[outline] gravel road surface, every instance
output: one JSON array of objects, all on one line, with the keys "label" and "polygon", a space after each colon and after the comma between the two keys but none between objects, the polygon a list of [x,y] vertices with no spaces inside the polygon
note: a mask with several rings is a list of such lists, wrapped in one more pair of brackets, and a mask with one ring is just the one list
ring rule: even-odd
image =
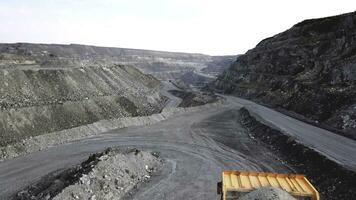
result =
[{"label": "gravel road surface", "polygon": [[295,137],[302,142],[309,145],[330,158],[350,168],[355,169],[356,155],[356,142],[304,123],[264,107],[245,100],[233,97],[227,97],[226,105],[221,107],[211,107],[199,112],[181,114],[176,117],[150,126],[132,127],[114,130],[104,134],[81,140],[65,145],[52,148],[0,163],[0,199],[6,199],[13,193],[49,173],[59,169],[74,166],[87,158],[90,153],[98,152],[110,146],[123,146],[136,147],[144,150],[159,151],[162,158],[166,159],[167,163],[161,173],[150,182],[137,190],[134,196],[127,197],[131,199],[217,199],[216,191],[216,182],[220,181],[220,174],[223,169],[256,170],[280,172],[290,172],[289,167],[285,165],[266,148],[257,144],[239,124],[237,110],[243,106],[247,107],[259,120],[272,125]]},{"label": "gravel road surface", "polygon": [[216,184],[220,179],[220,174],[223,169],[257,170],[286,172],[290,170],[269,152],[267,148],[257,146],[255,142],[249,138],[247,132],[241,128],[237,121],[237,110],[231,110],[231,107],[213,107],[206,110],[194,113],[187,113],[151,126],[133,127],[120,129],[65,145],[52,148],[0,163],[0,198],[5,199],[14,192],[37,180],[42,176],[55,170],[72,166],[81,162],[91,153],[100,151],[110,146],[124,146],[135,147],[146,150],[160,151],[161,155],[168,163],[159,177],[137,191],[136,195],[129,198],[140,199],[218,199],[216,192]]}]

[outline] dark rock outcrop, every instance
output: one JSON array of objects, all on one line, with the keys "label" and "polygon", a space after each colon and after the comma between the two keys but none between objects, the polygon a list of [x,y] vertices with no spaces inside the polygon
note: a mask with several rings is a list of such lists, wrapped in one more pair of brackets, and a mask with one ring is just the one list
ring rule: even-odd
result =
[{"label": "dark rock outcrop", "polygon": [[261,41],[257,46],[238,58],[231,67],[222,74],[211,86],[216,90],[254,100],[258,102],[281,110],[286,113],[352,138],[356,140],[356,12],[342,15],[318,19],[305,20],[286,31]]}]

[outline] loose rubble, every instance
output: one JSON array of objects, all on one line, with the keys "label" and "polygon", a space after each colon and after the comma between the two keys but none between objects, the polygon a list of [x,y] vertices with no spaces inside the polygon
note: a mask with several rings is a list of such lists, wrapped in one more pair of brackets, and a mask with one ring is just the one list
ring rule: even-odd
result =
[{"label": "loose rubble", "polygon": [[56,200],[95,199],[107,200],[116,199],[116,200],[128,195],[132,189],[136,189],[141,183],[146,182],[163,166],[164,161],[160,159],[156,153],[144,152],[134,148],[124,149],[114,149],[110,148],[102,152],[93,155],[79,166],[75,168],[66,170],[56,175],[49,175],[43,178],[37,183],[20,192],[12,199],[19,200],[27,200],[32,199],[43,200],[52,199]]},{"label": "loose rubble", "polygon": [[264,187],[253,191],[239,198],[239,200],[297,200],[290,195],[290,194],[283,190],[279,188],[268,187]]}]

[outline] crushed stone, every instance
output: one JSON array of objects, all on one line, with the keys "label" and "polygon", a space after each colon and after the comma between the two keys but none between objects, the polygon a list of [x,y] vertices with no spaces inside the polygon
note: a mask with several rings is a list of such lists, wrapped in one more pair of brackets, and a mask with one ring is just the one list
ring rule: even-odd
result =
[{"label": "crushed stone", "polygon": [[250,192],[243,196],[238,199],[239,200],[297,200],[285,191],[279,188],[269,187],[262,187],[264,188],[257,189],[251,192]]}]

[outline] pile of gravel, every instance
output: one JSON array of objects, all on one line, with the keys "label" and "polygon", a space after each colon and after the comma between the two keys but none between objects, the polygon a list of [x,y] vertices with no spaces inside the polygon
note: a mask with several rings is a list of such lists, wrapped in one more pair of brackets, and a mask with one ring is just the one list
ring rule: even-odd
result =
[{"label": "pile of gravel", "polygon": [[94,200],[98,199],[103,200],[120,199],[129,194],[131,190],[135,189],[141,184],[149,180],[152,174],[161,168],[164,161],[160,159],[157,153],[144,152],[137,149],[114,149],[110,148],[102,152],[92,155],[84,162],[80,166],[57,173],[53,175],[48,175],[37,183],[28,187],[24,190],[19,192],[13,199],[22,200],[31,200],[29,199],[46,200],[50,199],[59,200],[68,200],[85,199]]},{"label": "pile of gravel", "polygon": [[248,193],[240,198],[238,199],[241,200],[297,200],[290,195],[290,194],[283,190],[279,188],[269,187],[265,187],[253,191],[249,193]]}]

